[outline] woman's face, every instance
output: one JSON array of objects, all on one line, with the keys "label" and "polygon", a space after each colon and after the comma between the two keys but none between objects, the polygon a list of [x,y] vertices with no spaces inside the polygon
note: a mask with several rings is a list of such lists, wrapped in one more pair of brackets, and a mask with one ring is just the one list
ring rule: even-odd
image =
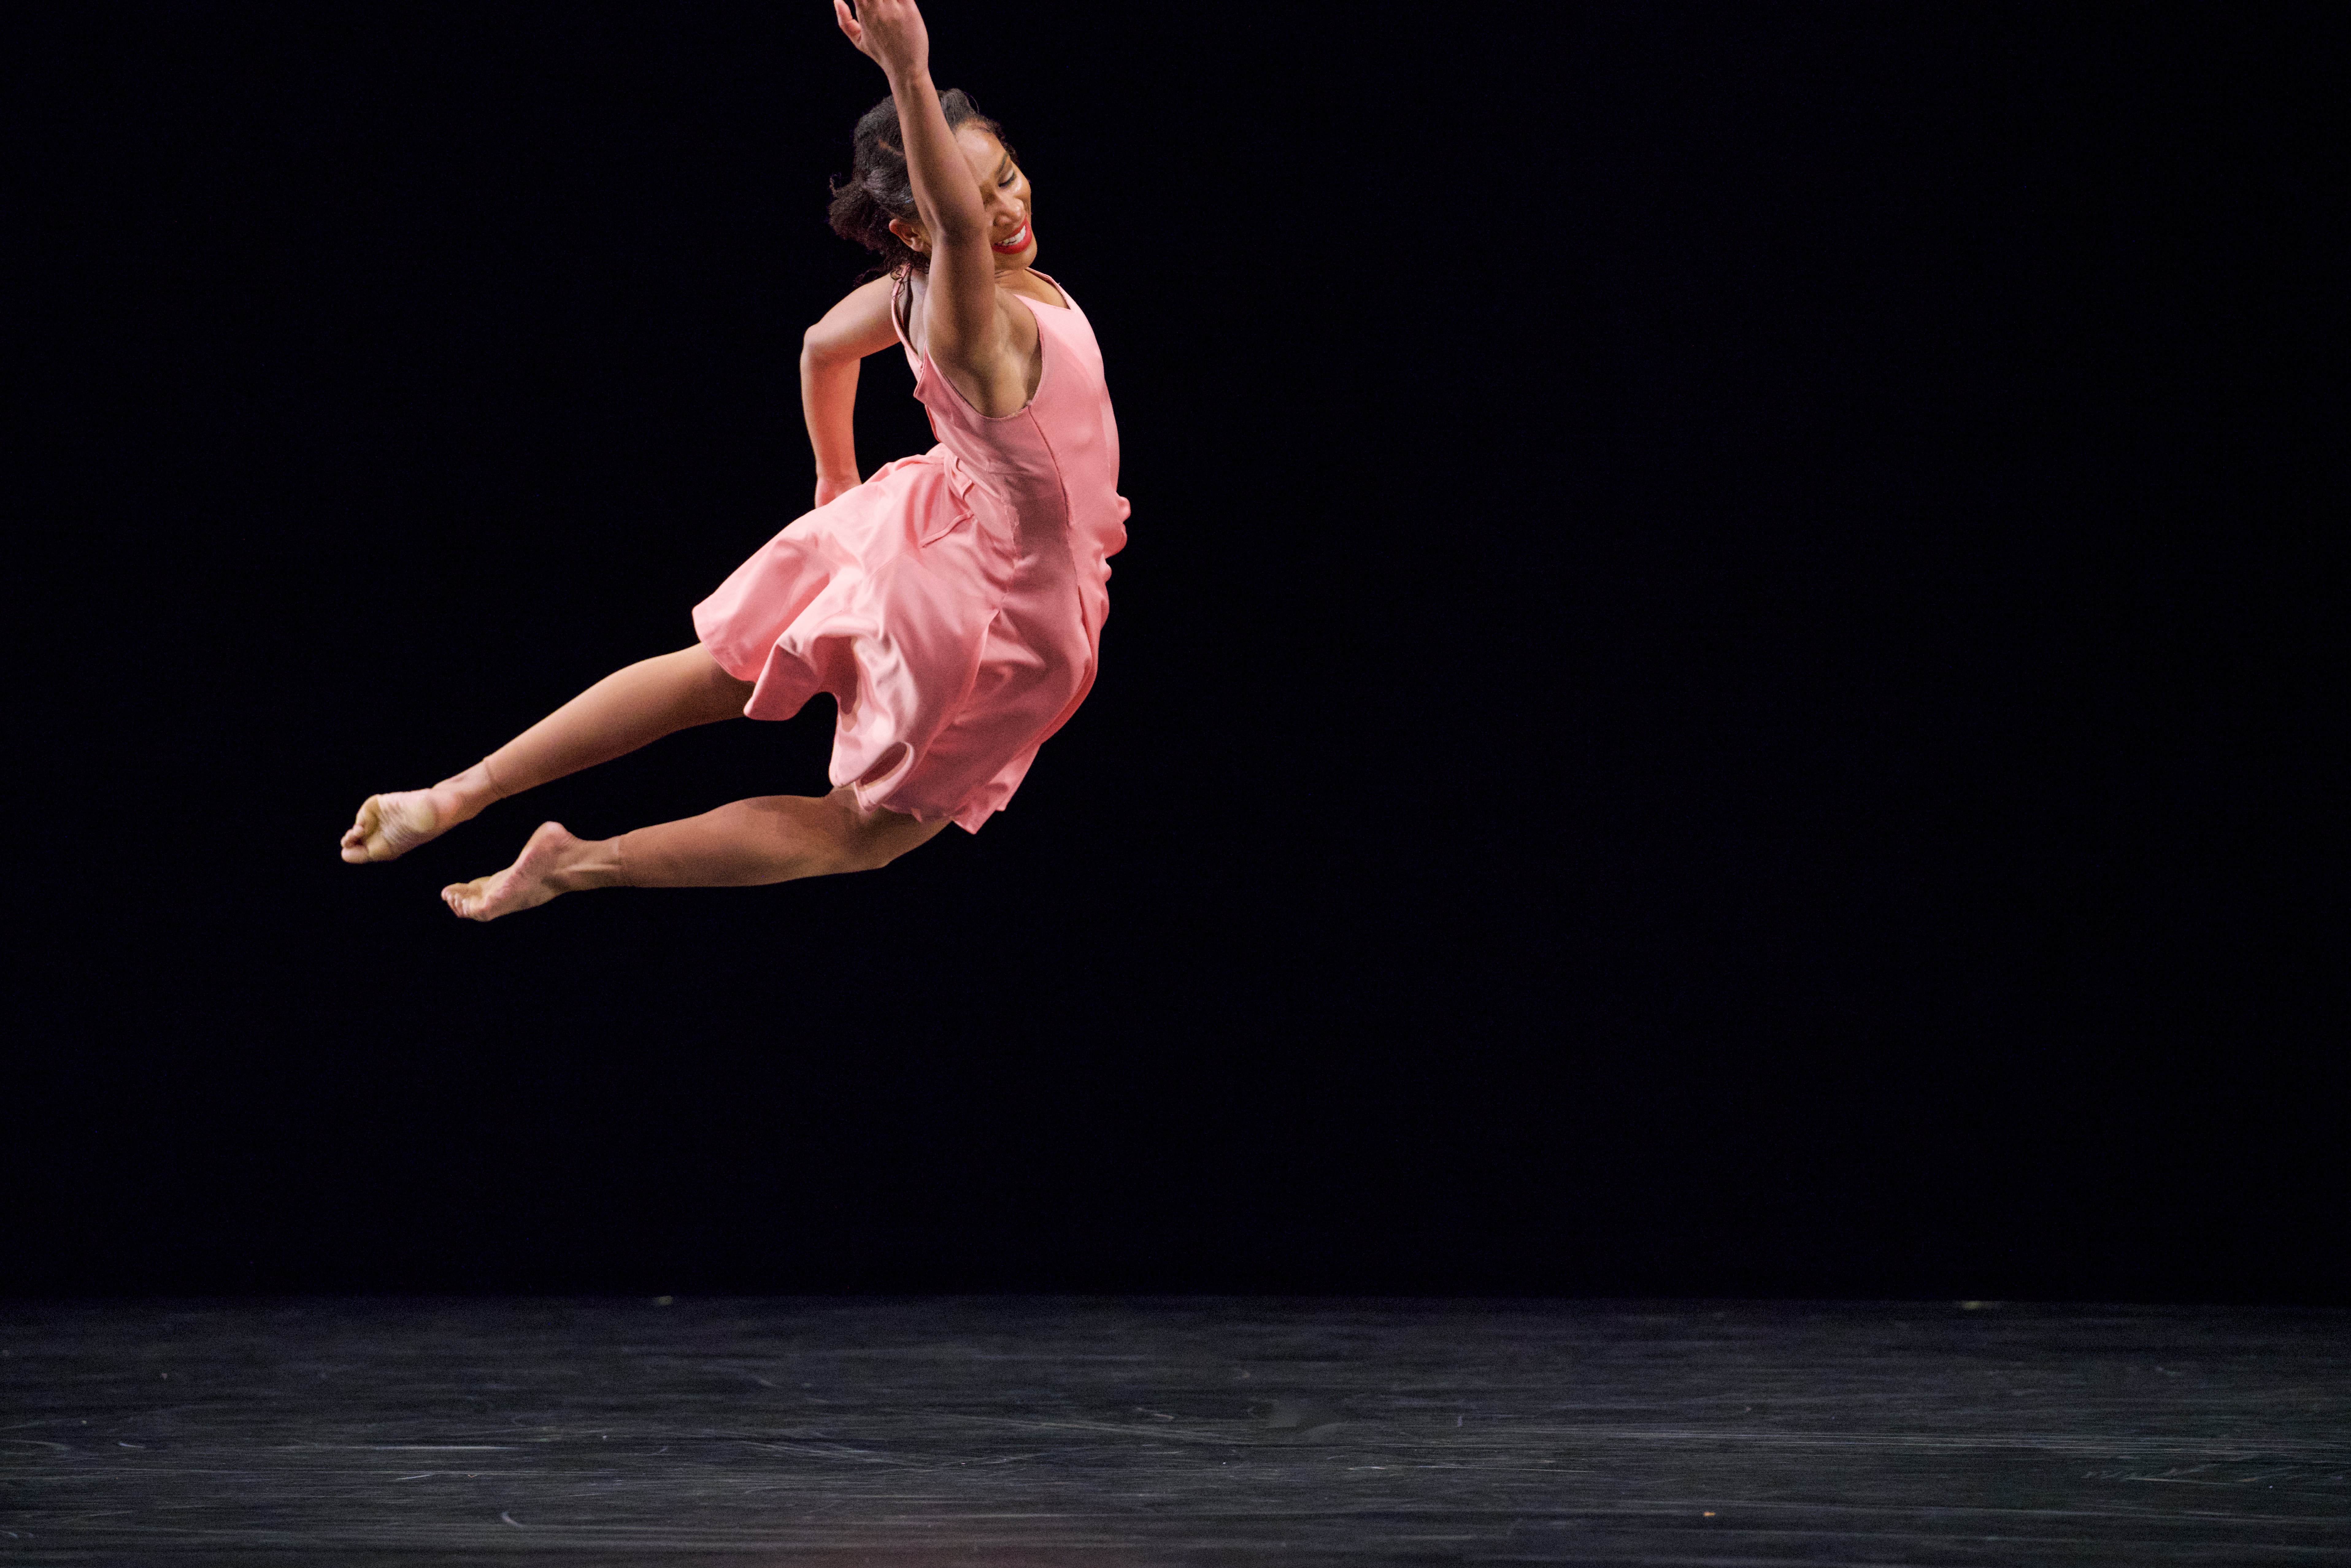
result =
[{"label": "woman's face", "polygon": [[[1000,274],[1020,270],[1031,266],[1038,250],[1030,222],[1031,188],[1026,176],[994,133],[968,123],[956,131],[956,142],[976,183],[987,221],[996,269]],[[910,246],[928,257],[932,245],[918,218],[891,220],[890,230]]]}]

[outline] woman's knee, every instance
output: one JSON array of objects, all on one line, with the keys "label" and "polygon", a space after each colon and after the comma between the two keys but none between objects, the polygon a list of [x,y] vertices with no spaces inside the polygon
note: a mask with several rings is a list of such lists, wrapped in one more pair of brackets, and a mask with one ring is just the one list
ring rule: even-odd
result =
[{"label": "woman's knee", "polygon": [[839,851],[842,871],[877,871],[926,841],[946,825],[945,821],[925,823],[911,815],[881,809],[859,810],[851,790],[836,790],[831,798],[844,811]]}]

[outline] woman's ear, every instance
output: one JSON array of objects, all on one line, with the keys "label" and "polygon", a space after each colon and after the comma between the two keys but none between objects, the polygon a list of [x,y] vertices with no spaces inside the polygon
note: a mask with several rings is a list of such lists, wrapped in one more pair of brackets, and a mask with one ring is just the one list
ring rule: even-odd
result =
[{"label": "woman's ear", "polygon": [[929,249],[927,239],[917,226],[903,219],[892,218],[888,225],[889,231],[917,254],[927,256]]}]

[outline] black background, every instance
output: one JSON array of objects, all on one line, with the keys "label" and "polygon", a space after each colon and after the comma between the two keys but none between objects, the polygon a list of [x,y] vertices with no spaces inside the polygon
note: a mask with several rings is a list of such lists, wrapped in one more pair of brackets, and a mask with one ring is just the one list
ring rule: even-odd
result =
[{"label": "black background", "polygon": [[[1338,15],[938,3],[933,68],[1006,122],[1035,183],[1040,261],[1082,301],[1105,346],[1134,508],[1095,693],[1001,816],[873,874],[747,891],[596,894],[482,928],[450,919],[434,890],[503,865],[544,818],[595,836],[823,780],[831,713],[698,730],[509,805],[391,867],[346,868],[332,843],[364,795],[452,773],[611,668],[690,642],[689,607],[808,502],[797,340],[866,265],[821,219],[879,75],[811,1],[622,10],[178,7],[27,27],[14,56],[46,324],[18,395],[58,479],[19,545],[16,1020],[5,1058],[6,1287],[16,1291],[1143,1290],[2345,1299],[2339,1040],[2301,1010],[2323,927],[2292,915],[2315,792],[2306,729],[2274,716],[2318,627],[2294,580],[2305,447],[2325,423],[2290,388],[2318,351],[2268,314],[2310,266],[2311,39],[2269,16],[1909,7],[1366,7]],[[864,466],[930,444],[901,363],[869,361],[858,418]]]}]

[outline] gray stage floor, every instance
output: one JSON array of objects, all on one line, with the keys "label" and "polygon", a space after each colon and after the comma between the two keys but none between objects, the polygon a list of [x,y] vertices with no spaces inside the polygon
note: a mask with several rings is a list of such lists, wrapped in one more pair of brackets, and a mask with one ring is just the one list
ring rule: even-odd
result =
[{"label": "gray stage floor", "polygon": [[34,1304],[0,1307],[0,1562],[108,1564],[847,1563],[880,1565],[1593,1563],[2254,1564],[2351,1563],[2351,1313],[2310,1311],[1886,1304],[986,1300]]}]

